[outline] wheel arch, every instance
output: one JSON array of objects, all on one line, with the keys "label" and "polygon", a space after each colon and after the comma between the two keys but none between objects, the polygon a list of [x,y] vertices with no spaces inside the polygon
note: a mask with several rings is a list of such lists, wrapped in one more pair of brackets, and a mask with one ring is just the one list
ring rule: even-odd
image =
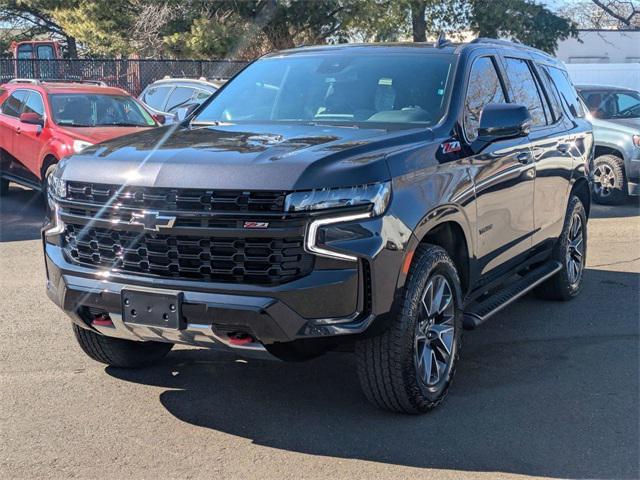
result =
[{"label": "wheel arch", "polygon": [[587,218],[588,219],[590,214],[591,204],[591,191],[589,183],[586,178],[582,177],[576,180],[573,184],[570,193],[569,200],[573,194],[578,197],[581,201],[585,209]]},{"label": "wheel arch", "polygon": [[42,165],[40,171],[40,176],[41,180],[44,180],[45,175],[46,171],[49,167],[50,166],[59,162],[58,158],[52,153],[47,153],[44,157],[42,163]]},{"label": "wheel arch", "polygon": [[459,274],[463,295],[468,292],[472,282],[472,259],[475,254],[472,232],[467,216],[460,208],[454,205],[446,205],[435,209],[425,216],[414,233],[416,240],[416,246],[426,243],[439,246],[449,254]]},{"label": "wheel arch", "polygon": [[601,156],[606,155],[612,155],[618,157],[623,160],[625,160],[624,154],[623,150],[615,147],[616,146],[611,146],[604,144],[596,144],[594,148],[594,160]]}]

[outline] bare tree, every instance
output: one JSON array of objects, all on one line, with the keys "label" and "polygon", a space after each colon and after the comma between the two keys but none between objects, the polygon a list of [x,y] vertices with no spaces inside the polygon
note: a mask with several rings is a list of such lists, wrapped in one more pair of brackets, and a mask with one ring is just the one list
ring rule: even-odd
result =
[{"label": "bare tree", "polygon": [[596,5],[612,18],[619,22],[620,26],[633,29],[640,29],[640,3],[630,0],[591,0]]},{"label": "bare tree", "polygon": [[163,30],[168,23],[174,18],[178,12],[178,6],[167,3],[151,3],[143,6],[139,13],[132,30],[132,36],[131,40],[137,52],[142,56],[149,58],[155,58],[162,57],[163,35]]}]

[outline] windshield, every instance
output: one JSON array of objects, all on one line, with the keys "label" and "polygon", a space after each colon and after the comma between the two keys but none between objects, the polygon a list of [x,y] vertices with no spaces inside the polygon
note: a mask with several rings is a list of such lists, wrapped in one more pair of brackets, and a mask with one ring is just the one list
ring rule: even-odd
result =
[{"label": "windshield", "polygon": [[454,56],[418,53],[396,54],[342,54],[303,54],[262,59],[249,66],[224,88],[217,95],[193,121],[193,123],[290,122],[355,124],[363,127],[370,123],[413,124],[435,124],[440,120],[446,107],[445,103],[452,75]]},{"label": "windshield", "polygon": [[640,118],[640,93],[632,91],[581,91],[581,95],[590,112],[595,118],[604,119]]},{"label": "windshield", "polygon": [[81,127],[108,126],[129,126],[144,127],[155,126],[155,120],[136,102],[131,97],[125,96],[93,94],[52,94],[50,98],[53,120],[59,125]]}]

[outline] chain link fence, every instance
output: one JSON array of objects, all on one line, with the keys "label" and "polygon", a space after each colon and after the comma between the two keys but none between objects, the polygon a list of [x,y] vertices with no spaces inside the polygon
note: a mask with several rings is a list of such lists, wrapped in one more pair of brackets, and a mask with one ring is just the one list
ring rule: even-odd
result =
[{"label": "chain link fence", "polygon": [[249,62],[241,60],[212,60],[208,61],[192,60],[152,60],[130,59],[0,59],[0,84],[15,78],[25,78],[47,80],[65,80],[69,81],[88,80],[102,81],[108,85],[122,88],[135,96],[139,95],[146,85],[166,76],[174,77],[219,79],[228,79],[244,67]]}]

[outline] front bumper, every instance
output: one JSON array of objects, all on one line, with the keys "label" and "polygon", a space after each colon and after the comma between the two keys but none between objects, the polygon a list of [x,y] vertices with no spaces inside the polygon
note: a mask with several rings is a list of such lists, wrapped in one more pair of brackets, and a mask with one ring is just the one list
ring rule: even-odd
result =
[{"label": "front bumper", "polygon": [[[161,341],[211,347],[220,346],[241,350],[264,351],[265,347],[273,344],[361,333],[368,329],[374,320],[391,310],[403,255],[402,246],[394,244],[387,237],[389,220],[397,227],[397,219],[380,217],[356,222],[359,236],[339,243],[340,250],[357,256],[358,262],[337,262],[336,268],[315,269],[308,275],[290,282],[275,286],[217,283],[154,277],[113,271],[101,271],[78,264],[66,257],[62,247],[43,234],[47,279],[47,292],[50,298],[67,313],[76,324],[108,336],[140,341]],[[185,327],[179,330],[126,324],[122,321],[121,292],[123,288],[161,292],[167,290],[183,292],[182,312]],[[94,325],[89,312],[106,312],[112,320],[112,326]],[[230,335],[238,332],[250,335],[254,342],[242,345],[233,345]]]}]

